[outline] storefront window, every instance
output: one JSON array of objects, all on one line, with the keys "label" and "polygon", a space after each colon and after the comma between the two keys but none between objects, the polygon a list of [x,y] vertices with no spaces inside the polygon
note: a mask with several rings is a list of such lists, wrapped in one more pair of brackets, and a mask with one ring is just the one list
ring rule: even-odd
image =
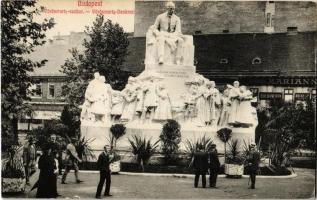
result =
[{"label": "storefront window", "polygon": [[294,96],[293,92],[294,93],[293,89],[285,89],[284,92],[284,101],[288,102],[292,102],[293,100],[293,94]]}]

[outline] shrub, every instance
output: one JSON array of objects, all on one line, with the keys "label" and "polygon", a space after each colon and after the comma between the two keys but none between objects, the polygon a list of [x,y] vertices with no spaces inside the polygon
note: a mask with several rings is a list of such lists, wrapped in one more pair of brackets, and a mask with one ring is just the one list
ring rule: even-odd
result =
[{"label": "shrub", "polygon": [[194,140],[189,140],[187,139],[185,143],[186,149],[186,154],[187,152],[190,156],[190,158],[192,158],[194,154],[197,150],[198,145],[199,146],[202,146],[204,150],[204,152],[209,152],[211,149],[211,144],[213,144],[213,142],[211,138],[207,137],[204,135],[203,137],[196,139],[198,140],[192,141]]},{"label": "shrub", "polygon": [[218,138],[224,143],[224,150],[225,160],[226,158],[226,144],[232,136],[232,130],[229,128],[222,128],[218,130],[217,133]]},{"label": "shrub", "polygon": [[154,143],[152,143],[151,139],[147,139],[138,135],[133,135],[132,137],[128,139],[131,146],[132,153],[136,156],[138,164],[139,164],[143,172],[144,170],[144,165],[146,165],[151,157],[155,152],[155,151],[158,146],[158,141]]},{"label": "shrub", "polygon": [[178,122],[174,120],[168,120],[166,124],[163,127],[163,128],[162,132],[160,136],[160,140],[162,144],[162,151],[164,155],[165,161],[168,163],[173,162],[171,161],[175,160],[175,156],[179,149],[179,144],[181,141],[181,139],[180,126]]},{"label": "shrub", "polygon": [[126,127],[122,124],[115,124],[111,126],[110,131],[111,132],[110,139],[110,143],[111,147],[116,147],[116,144],[119,138],[121,138],[124,134],[125,136],[126,131]]},{"label": "shrub", "polygon": [[3,159],[2,162],[2,167],[1,171],[2,175],[2,178],[24,178],[25,176],[23,162],[22,158],[18,153],[20,149],[20,147],[16,146],[12,146],[8,151],[8,155],[9,155],[7,159]]}]

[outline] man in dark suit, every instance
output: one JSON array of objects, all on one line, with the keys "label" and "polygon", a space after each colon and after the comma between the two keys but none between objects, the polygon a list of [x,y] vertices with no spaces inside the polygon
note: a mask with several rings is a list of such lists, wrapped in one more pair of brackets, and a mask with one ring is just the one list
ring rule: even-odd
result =
[{"label": "man in dark suit", "polygon": [[110,163],[112,162],[114,157],[110,150],[110,146],[106,145],[104,147],[104,151],[99,155],[97,163],[98,168],[100,172],[100,180],[97,189],[96,195],[95,197],[99,199],[101,194],[102,188],[104,184],[105,180],[106,182],[105,191],[104,196],[113,196],[110,194],[111,176]]},{"label": "man in dark suit", "polygon": [[247,158],[247,165],[250,176],[251,182],[251,187],[248,189],[255,189],[255,187],[256,175],[258,170],[260,159],[260,154],[257,150],[256,148],[256,144],[252,143],[250,146],[250,150],[249,154]]},{"label": "man in dark suit", "polygon": [[202,187],[205,188],[206,186],[206,174],[208,170],[208,155],[204,150],[203,146],[199,145],[197,147],[197,152],[195,152],[193,160],[193,167],[195,171],[195,179],[194,186],[198,188],[198,184],[200,175],[202,176]]},{"label": "man in dark suit", "polygon": [[209,158],[210,164],[209,162],[210,172],[209,181],[210,187],[215,188],[216,188],[217,177],[219,172],[220,164],[216,147],[216,144],[212,144],[211,147],[211,151],[209,153]]}]

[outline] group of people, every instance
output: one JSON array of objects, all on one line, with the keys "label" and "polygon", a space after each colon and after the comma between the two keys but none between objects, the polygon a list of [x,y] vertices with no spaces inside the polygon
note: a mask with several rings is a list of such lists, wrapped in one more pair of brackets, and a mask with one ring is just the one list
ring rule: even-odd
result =
[{"label": "group of people", "polygon": [[[38,160],[38,169],[40,170],[38,179],[33,186],[31,190],[37,188],[36,198],[56,198],[60,196],[57,190],[57,183],[58,175],[62,175],[62,159],[60,155],[61,149],[57,145],[56,139],[56,135],[51,135],[49,141],[42,145],[42,154]],[[103,152],[99,156],[97,161],[97,165],[100,172],[100,180],[98,185],[96,194],[96,198],[100,198],[101,193],[105,180],[106,184],[104,196],[112,196],[110,193],[111,175],[110,164],[114,158],[114,154],[112,150],[109,145],[105,145]],[[81,163],[82,161],[78,156],[77,151],[75,147],[77,140],[76,138],[71,138],[71,142],[67,144],[66,151],[66,156],[64,159],[64,171],[61,182],[62,184],[66,184],[66,177],[70,170],[75,170],[75,179],[76,183],[80,183],[84,181],[80,180],[78,175],[79,171],[78,163]],[[24,146],[23,153],[23,160],[25,168],[26,179],[26,183],[30,185],[30,177],[36,170],[36,163],[37,159],[36,150],[33,138],[31,136],[28,141]]]},{"label": "group of people", "polygon": [[[200,175],[202,179],[202,187],[206,189],[206,175],[209,169],[209,186],[212,188],[216,188],[217,178],[218,174],[220,170],[220,164],[217,151],[215,144],[211,144],[211,149],[207,153],[202,145],[198,145],[196,151],[193,156],[190,166],[193,167],[195,174],[194,187],[198,187]],[[260,157],[260,153],[256,150],[256,146],[253,142],[250,146],[250,151],[246,159],[245,165],[248,172],[250,176],[251,184],[250,189],[255,189],[255,185],[257,172],[259,167]]]}]

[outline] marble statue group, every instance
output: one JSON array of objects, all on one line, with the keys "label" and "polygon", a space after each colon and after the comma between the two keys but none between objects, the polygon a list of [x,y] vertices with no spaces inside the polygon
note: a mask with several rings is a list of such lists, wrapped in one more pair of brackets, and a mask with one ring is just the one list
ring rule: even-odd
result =
[{"label": "marble statue group", "polygon": [[145,71],[138,76],[134,77],[129,77],[128,82],[122,91],[113,90],[110,85],[106,83],[105,77],[96,72],[93,80],[91,80],[85,93],[85,100],[82,106],[81,121],[96,123],[114,123],[118,122],[132,124],[143,124],[162,123],[169,119],[174,119],[181,124],[188,124],[199,127],[224,127],[228,126],[239,127],[251,127],[257,125],[257,117],[255,108],[250,105],[253,98],[252,92],[236,81],[231,85],[227,85],[221,94],[216,87],[216,83],[195,72],[191,73],[189,78],[184,79],[182,83],[182,94],[178,94],[177,101],[172,100],[171,96],[176,96],[172,85],[167,85],[164,75],[160,71],[161,67],[175,68],[179,71],[194,65],[193,61],[194,57],[194,49],[192,36],[183,35],[181,31],[181,22],[179,17],[174,14],[175,8],[175,4],[169,1],[166,5],[167,11],[157,17],[154,24],[149,29],[146,35],[146,40]]},{"label": "marble statue group", "polygon": [[137,77],[129,77],[126,87],[121,91],[113,90],[109,84],[105,83],[105,78],[98,73],[94,73],[94,78],[88,85],[85,95],[85,101],[82,106],[81,121],[99,122],[103,123],[118,122],[148,124],[159,122],[164,122],[169,119],[174,119],[180,122],[198,126],[218,126],[222,127],[229,126],[236,126],[249,127],[255,125],[256,121],[256,110],[250,105],[253,98],[252,92],[244,86],[240,86],[238,80],[231,85],[227,85],[226,89],[221,94],[216,87],[216,83],[207,79],[201,75],[197,74],[190,80],[186,82],[188,90],[182,94],[183,102],[177,102],[177,106],[173,106],[171,101],[169,92],[162,81],[162,77],[156,74],[148,75],[141,75]]}]

